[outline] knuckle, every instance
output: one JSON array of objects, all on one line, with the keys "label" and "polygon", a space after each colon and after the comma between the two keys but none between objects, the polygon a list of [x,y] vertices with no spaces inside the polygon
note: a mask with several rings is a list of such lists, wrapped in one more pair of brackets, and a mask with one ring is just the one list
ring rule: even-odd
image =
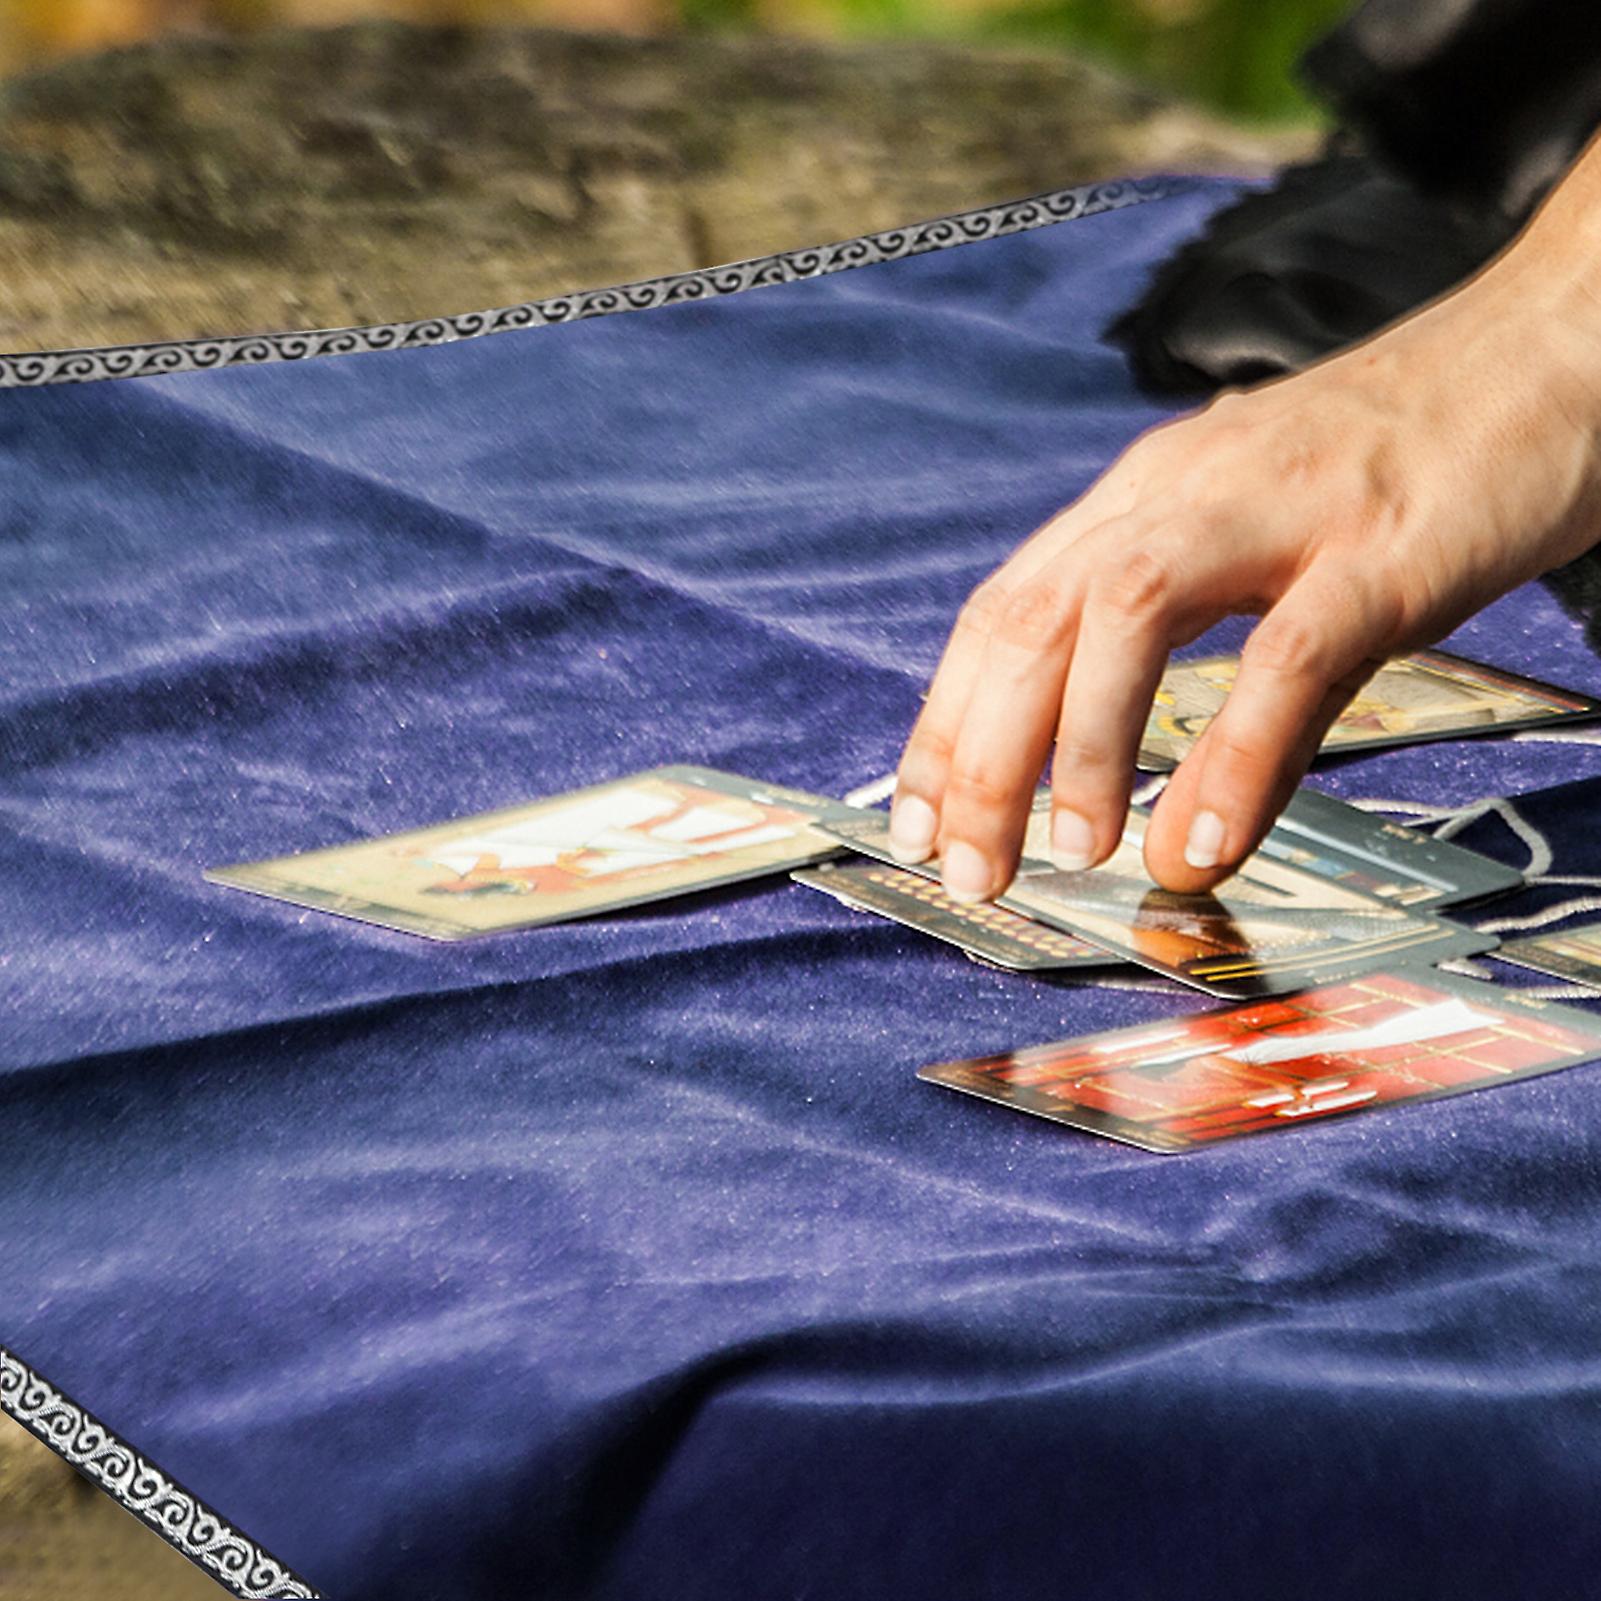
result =
[{"label": "knuckle", "polygon": [[1103,771],[1111,765],[1110,753],[1104,746],[1067,732],[1059,737],[1056,745],[1053,764],[1053,773],[1062,775],[1064,781]]},{"label": "knuckle", "polygon": [[1167,463],[1173,451],[1175,424],[1170,423],[1150,430],[1131,443],[1121,454],[1114,465],[1113,471],[1136,478],[1143,478]]},{"label": "knuckle", "polygon": [[1159,619],[1169,611],[1173,596],[1174,584],[1172,570],[1166,561],[1149,550],[1138,550],[1133,553],[1120,568],[1105,579],[1099,599],[1105,607],[1128,623],[1137,625]]},{"label": "knuckle", "polygon": [[1212,730],[1211,748],[1208,753],[1208,764],[1215,763],[1237,783],[1241,778],[1258,780],[1269,777],[1275,772],[1282,750],[1277,745],[1265,743],[1260,736],[1229,725],[1221,717]]},{"label": "knuckle", "polygon": [[1248,391],[1238,384],[1229,384],[1217,390],[1204,409],[1211,414],[1235,418],[1248,403]]},{"label": "knuckle", "polygon": [[1370,458],[1360,446],[1353,447],[1351,428],[1337,406],[1326,410],[1301,406],[1279,414],[1266,429],[1259,429],[1252,448],[1263,469],[1284,485],[1297,489],[1314,487],[1321,496],[1342,506],[1349,502],[1364,480],[1363,464]]},{"label": "knuckle", "polygon": [[1249,668],[1282,677],[1330,682],[1339,675],[1340,662],[1326,629],[1306,619],[1269,616],[1252,632],[1241,658]]},{"label": "knuckle", "polygon": [[1009,596],[999,617],[997,631],[1006,642],[1036,653],[1048,652],[1064,647],[1071,633],[1071,614],[1063,595],[1056,584],[1038,574],[1033,580],[1020,586]]},{"label": "knuckle", "polygon": [[958,629],[984,636],[991,634],[1006,609],[1011,597],[1010,586],[996,573],[986,579],[973,590],[959,612],[956,625]]},{"label": "knuckle", "polygon": [[1253,424],[1253,405],[1249,393],[1235,386],[1218,391],[1196,414],[1196,420],[1204,424],[1208,445],[1225,446],[1250,440],[1254,443],[1260,440],[1260,428]]},{"label": "knuckle", "polygon": [[919,754],[948,762],[954,754],[954,741],[951,735],[942,729],[935,727],[927,727],[918,730],[913,742]]},{"label": "knuckle", "polygon": [[1271,451],[1269,464],[1274,480],[1281,485],[1303,488],[1317,483],[1326,475],[1328,456],[1322,442],[1308,437],[1293,434],[1279,440]]},{"label": "knuckle", "polygon": [[960,767],[951,773],[945,792],[945,803],[948,814],[959,815],[962,820],[992,815],[1010,808],[1018,800],[1013,788],[980,768]]}]

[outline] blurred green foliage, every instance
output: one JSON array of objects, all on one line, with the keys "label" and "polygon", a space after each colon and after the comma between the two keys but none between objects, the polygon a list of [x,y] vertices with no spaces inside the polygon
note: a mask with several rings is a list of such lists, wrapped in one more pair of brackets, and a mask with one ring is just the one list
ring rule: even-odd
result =
[{"label": "blurred green foliage", "polygon": [[1293,66],[1305,47],[1353,8],[1350,0],[1191,0],[1187,3],[1142,4],[1137,0],[1045,0],[989,16],[987,31],[1040,44],[1051,42],[1088,48],[1163,85],[1240,117],[1268,119],[1310,114],[1312,108],[1295,79]]},{"label": "blurred green foliage", "polygon": [[1295,81],[1294,64],[1305,47],[1354,6],[1356,0],[953,0],[816,0],[798,5],[793,0],[677,0],[685,25],[784,27],[797,11],[803,13],[809,30],[851,34],[930,35],[1071,49],[1093,54],[1146,79],[1239,118],[1267,120],[1310,117],[1316,110]]}]

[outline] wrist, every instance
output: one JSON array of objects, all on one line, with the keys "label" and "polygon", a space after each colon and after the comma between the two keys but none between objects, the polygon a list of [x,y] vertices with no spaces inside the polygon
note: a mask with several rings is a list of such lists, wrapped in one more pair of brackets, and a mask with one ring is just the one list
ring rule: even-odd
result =
[{"label": "wrist", "polygon": [[1434,326],[1425,350],[1449,385],[1471,401],[1457,414],[1479,460],[1500,463],[1502,483],[1534,491],[1513,493],[1505,505],[1506,550],[1537,564],[1519,577],[1562,564],[1594,546],[1601,535],[1601,156],[1598,144],[1506,251],[1453,295],[1423,314]]},{"label": "wrist", "polygon": [[1568,374],[1578,390],[1571,398],[1601,433],[1601,142],[1599,138],[1583,155],[1510,247],[1467,286],[1467,292],[1482,301],[1481,312],[1505,319],[1509,338],[1529,341],[1555,372]]}]

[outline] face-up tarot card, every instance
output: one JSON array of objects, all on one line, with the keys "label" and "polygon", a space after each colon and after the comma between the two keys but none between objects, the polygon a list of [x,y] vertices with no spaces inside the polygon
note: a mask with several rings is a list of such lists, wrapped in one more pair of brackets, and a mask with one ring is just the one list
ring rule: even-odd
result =
[{"label": "face-up tarot card", "polygon": [[1433,915],[1375,903],[1322,905],[1276,901],[1261,893],[1260,879],[1238,875],[1209,896],[1180,896],[1159,889],[1147,878],[1136,848],[1123,868],[1117,861],[1087,873],[1050,872],[1019,877],[1001,902],[1203,992],[1233,999],[1282,994],[1398,963],[1433,963],[1494,949],[1496,939]]},{"label": "face-up tarot card", "polygon": [[1572,1008],[1553,1006],[1481,982],[1420,970],[1368,974],[1347,983],[1174,1022],[1144,1025],[985,1058],[927,1067],[920,1078],[1154,1152],[1173,1153],[1243,1135],[1286,1129],[1395,1103],[1445,1097],[1601,1058],[1601,1020]]},{"label": "face-up tarot card", "polygon": [[1601,990],[1601,923],[1588,923],[1562,930],[1508,941],[1498,948],[1495,954],[1497,958],[1531,970]]},{"label": "face-up tarot card", "polygon": [[1100,949],[994,903],[974,906],[953,901],[935,879],[891,863],[872,860],[829,863],[792,872],[792,879],[830,894],[848,906],[877,914],[955,946],[985,960],[1016,971],[1038,971],[1115,965],[1116,959]]},{"label": "face-up tarot card", "polygon": [[[1425,650],[1386,663],[1342,713],[1324,739],[1320,753],[1340,753],[1519,729],[1594,716],[1601,708],[1601,700],[1436,650]],[[1166,771],[1181,761],[1222,706],[1239,668],[1238,655],[1194,659],[1170,664],[1158,688],[1137,764],[1147,771]]]},{"label": "face-up tarot card", "polygon": [[277,859],[208,870],[212,882],[444,941],[558,922],[783,871],[839,853],[838,842],[815,828],[818,820],[855,815],[841,803],[703,767],[669,766],[521,806],[412,831]]},{"label": "face-up tarot card", "polygon": [[[1283,993],[1401,962],[1431,963],[1493,949],[1497,940],[1437,917],[1382,903],[1334,880],[1258,853],[1212,895],[1180,896],[1158,889],[1143,868],[1142,849],[1147,813],[1131,808],[1123,842],[1108,862],[1086,872],[1060,872],[1044,857],[1049,814],[1038,807],[1031,817],[1018,873],[999,904],[1206,993],[1236,1000]],[[826,822],[827,830],[865,854],[889,860],[886,815],[874,812]],[[926,875],[938,874],[937,861],[914,869]]]},{"label": "face-up tarot card", "polygon": [[1305,787],[1294,796],[1258,852],[1265,858],[1297,867],[1388,904],[1413,908],[1440,907],[1479,899],[1520,887],[1524,880],[1520,871],[1446,841],[1441,841]]}]

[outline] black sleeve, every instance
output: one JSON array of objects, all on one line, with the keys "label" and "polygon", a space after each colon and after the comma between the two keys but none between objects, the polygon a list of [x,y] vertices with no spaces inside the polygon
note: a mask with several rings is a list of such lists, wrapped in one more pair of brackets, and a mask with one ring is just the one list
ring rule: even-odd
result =
[{"label": "black sleeve", "polygon": [[1162,266],[1141,300],[1108,331],[1126,349],[1143,384],[1162,392],[1196,393],[1284,374],[1376,331],[1461,281],[1503,246],[1601,122],[1601,0],[1370,0],[1308,53],[1302,68],[1310,87],[1337,111],[1343,127],[1321,159],[1284,172],[1273,188],[1251,194],[1214,217],[1206,232]]},{"label": "black sleeve", "polygon": [[1601,120],[1601,5],[1592,0],[1369,0],[1308,53],[1302,65],[1302,77],[1379,159],[1423,189],[1478,205],[1495,205],[1511,218],[1523,216],[1573,159]]}]

